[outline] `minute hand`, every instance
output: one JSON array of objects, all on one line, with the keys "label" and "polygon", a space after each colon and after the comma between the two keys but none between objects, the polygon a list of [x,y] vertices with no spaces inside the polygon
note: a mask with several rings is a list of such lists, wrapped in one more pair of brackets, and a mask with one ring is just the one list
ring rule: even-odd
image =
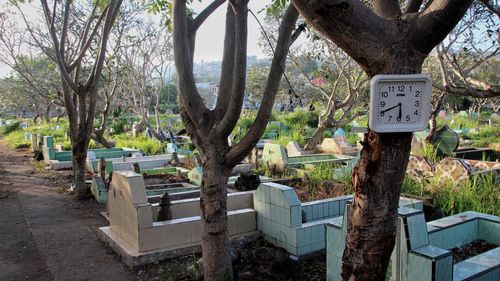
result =
[{"label": "minute hand", "polygon": [[393,109],[397,107],[400,107],[401,105],[401,103],[398,104],[392,107],[386,109],[380,112],[383,113],[384,113]]}]

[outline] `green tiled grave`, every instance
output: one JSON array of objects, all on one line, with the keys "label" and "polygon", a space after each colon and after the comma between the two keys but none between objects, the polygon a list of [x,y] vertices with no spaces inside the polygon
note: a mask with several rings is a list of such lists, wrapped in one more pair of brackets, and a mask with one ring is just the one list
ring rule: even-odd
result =
[{"label": "green tiled grave", "polygon": [[284,169],[285,167],[300,168],[304,167],[307,165],[318,165],[322,163],[327,163],[338,164],[338,167],[351,170],[358,158],[350,156],[333,154],[314,154],[295,156],[288,156],[286,149],[282,146],[278,144],[266,143],[263,150],[262,157],[262,162],[266,165],[272,165],[279,169]]}]

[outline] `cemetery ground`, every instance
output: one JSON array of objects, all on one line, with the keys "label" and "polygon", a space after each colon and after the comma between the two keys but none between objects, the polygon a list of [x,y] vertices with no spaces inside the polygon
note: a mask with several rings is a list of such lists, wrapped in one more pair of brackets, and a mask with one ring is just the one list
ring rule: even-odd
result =
[{"label": "cemetery ground", "polygon": [[[97,230],[108,222],[99,213],[107,208],[92,199],[77,202],[66,192],[71,182],[71,170],[56,171],[45,169],[45,165],[34,160],[32,152],[24,148],[14,150],[8,146],[4,140],[0,139],[0,208],[2,212],[0,220],[0,280],[161,280],[193,280],[185,270],[199,259],[200,255],[191,255],[181,258],[172,259],[133,269],[128,268],[113,251],[98,239]],[[240,259],[235,264],[235,272],[239,272],[239,280],[325,280],[325,269],[324,256],[317,257],[299,264],[289,259],[287,254],[261,239],[249,243],[240,254]]]}]

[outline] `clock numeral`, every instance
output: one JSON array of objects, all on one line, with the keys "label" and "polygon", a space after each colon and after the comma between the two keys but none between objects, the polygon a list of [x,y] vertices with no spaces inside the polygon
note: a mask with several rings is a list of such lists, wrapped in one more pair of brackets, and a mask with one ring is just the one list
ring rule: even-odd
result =
[{"label": "clock numeral", "polygon": [[381,96],[385,98],[388,97],[388,92],[381,92]]},{"label": "clock numeral", "polygon": [[410,121],[411,119],[410,115],[406,115],[406,121]]},{"label": "clock numeral", "polygon": [[398,92],[404,92],[405,90],[405,86],[398,86]]},{"label": "clock numeral", "polygon": [[391,115],[387,116],[389,117],[389,121],[391,121],[392,117]]},{"label": "clock numeral", "polygon": [[420,91],[416,91],[415,93],[415,97],[420,97]]},{"label": "clock numeral", "polygon": [[410,84],[409,89],[410,93],[412,90],[412,86]]},{"label": "clock numeral", "polygon": [[383,107],[385,107],[385,103],[383,100],[381,103],[380,101],[380,106]]},{"label": "clock numeral", "polygon": [[394,92],[395,88],[394,86],[389,86],[388,89],[389,92]]},{"label": "clock numeral", "polygon": [[414,115],[418,115],[418,110],[415,110],[414,113]]},{"label": "clock numeral", "polygon": [[417,107],[421,104],[420,103],[419,101],[415,101],[415,107]]},{"label": "clock numeral", "polygon": [[380,111],[380,116],[384,116],[385,114],[386,113],[382,111],[381,113]]},{"label": "clock numeral", "polygon": [[401,122],[401,118],[399,117],[396,118],[397,122]]}]

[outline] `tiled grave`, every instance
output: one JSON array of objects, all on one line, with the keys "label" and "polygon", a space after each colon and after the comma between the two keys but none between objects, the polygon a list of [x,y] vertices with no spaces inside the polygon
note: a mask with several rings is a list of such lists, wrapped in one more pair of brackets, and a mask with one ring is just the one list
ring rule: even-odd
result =
[{"label": "tiled grave", "polygon": [[321,144],[317,146],[318,150],[324,153],[332,153],[336,154],[354,156],[358,156],[360,150],[356,147],[351,146],[346,139],[345,135],[340,135],[333,138],[325,138]]},{"label": "tiled grave", "polygon": [[[327,199],[303,203],[300,202],[293,188],[287,186],[274,183],[264,183],[259,186],[254,195],[254,205],[257,212],[257,220],[258,228],[262,233],[265,239],[277,246],[285,249],[291,254],[298,256],[304,256],[325,249],[325,224],[342,223],[342,219],[345,204],[352,199],[351,195],[343,196]],[[422,206],[420,201],[413,201],[409,199],[401,198],[400,204],[415,206]]]},{"label": "tiled grave", "polygon": [[[396,245],[392,257],[392,280],[401,281],[457,281],[461,280],[488,281],[500,281],[500,246],[457,263],[453,262],[451,249],[465,245],[479,239],[484,240],[493,244],[500,245],[500,217],[473,212],[465,212],[426,223],[424,217],[423,211],[414,208],[400,207],[397,225]],[[342,227],[339,223],[327,225],[327,280],[339,280],[342,254],[345,245],[344,238],[339,239],[340,229],[344,230],[343,235],[345,235],[346,223],[344,220]]]},{"label": "tiled grave", "polygon": [[463,159],[447,157],[442,159],[439,163],[435,165],[426,158],[418,156],[410,155],[409,162],[406,173],[415,180],[420,181],[424,178],[433,177],[438,177],[440,181],[452,181],[456,182],[460,181],[464,181],[476,175],[492,174],[496,180],[500,180],[500,163],[496,162]]},{"label": "tiled grave", "polygon": [[338,164],[341,169],[352,169],[358,159],[352,156],[332,154],[313,154],[297,156],[288,156],[286,149],[282,146],[278,144],[266,143],[263,150],[262,157],[262,161],[265,165],[272,166],[279,170],[283,170],[285,167],[300,168],[309,165],[318,165],[322,163],[331,163]]},{"label": "tiled grave", "polygon": [[[172,159],[172,154],[158,155],[144,156],[134,153],[133,157],[110,158],[106,158],[106,173],[113,171],[119,170],[132,171],[134,170],[133,165],[138,164],[141,171],[147,170],[151,170],[157,168],[164,168],[169,165],[169,164]],[[99,159],[96,154],[92,151],[90,151],[87,156],[87,169],[92,173],[96,173]],[[180,162],[182,163],[184,159],[184,156],[178,156]],[[173,167],[175,174],[176,169]]]},{"label": "tiled grave", "polygon": [[[48,163],[52,168],[56,170],[61,169],[67,169],[72,167],[72,151],[57,151],[54,145],[54,141],[52,136],[43,136],[43,145],[42,150],[44,158],[44,161]],[[102,149],[89,149],[87,153],[93,153],[97,159],[105,158],[110,158],[129,157],[140,152],[136,149],[122,148],[104,148]]]},{"label": "tiled grave", "polygon": [[[199,166],[197,166],[192,169],[192,170],[188,172],[188,177],[191,183],[196,185],[201,186],[202,182],[203,174],[203,168]],[[246,163],[241,163],[243,164],[239,164],[234,167],[231,173],[233,175],[239,175],[240,173],[244,173],[249,172],[255,167],[254,164]],[[237,178],[237,176],[231,176],[228,182],[232,183],[233,185]],[[261,178],[264,179],[266,178]]]},{"label": "tiled grave", "polygon": [[[152,204],[148,202],[146,189],[142,176],[133,172],[125,171],[118,171],[113,173],[113,178],[108,196],[108,204],[110,227],[100,227],[99,232],[100,238],[109,244],[122,258],[125,263],[130,266],[137,266],[153,262],[157,260],[185,255],[200,251],[201,235],[201,225],[199,203],[199,198],[173,201],[170,207],[172,214],[172,220],[158,222],[155,218],[159,209],[158,204]],[[256,234],[256,215],[253,207],[252,192],[228,193],[228,220],[229,236],[234,237]]]},{"label": "tiled grave", "polygon": [[[188,183],[182,182],[177,183],[172,183],[155,185],[151,185],[145,186],[146,190],[146,194],[149,202],[153,201],[155,202],[159,201],[159,198],[165,193],[172,195],[179,193],[186,193],[196,191],[199,195],[199,187]],[[92,180],[91,188],[91,192],[94,196],[97,201],[102,204],[106,203],[108,195],[108,191],[104,182],[102,178],[98,176],[94,176]]]}]

